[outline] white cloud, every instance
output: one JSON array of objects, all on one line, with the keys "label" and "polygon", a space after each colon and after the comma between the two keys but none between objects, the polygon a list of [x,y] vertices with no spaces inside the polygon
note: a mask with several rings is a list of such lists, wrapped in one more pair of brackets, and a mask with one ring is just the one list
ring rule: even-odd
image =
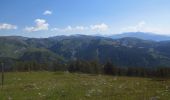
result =
[{"label": "white cloud", "polygon": [[103,23],[101,24],[92,25],[90,26],[91,30],[99,32],[107,31],[109,27],[107,26],[109,25],[107,25]]},{"label": "white cloud", "polygon": [[75,29],[78,30],[83,31],[88,29],[88,27],[82,26],[76,26]]},{"label": "white cloud", "polygon": [[92,33],[92,32],[96,34],[95,32],[100,32],[98,33],[103,32],[104,32],[108,30],[109,29],[108,26],[109,25],[107,25],[103,23],[101,24],[92,25],[86,26],[73,26],[75,27],[68,25],[70,26],[68,26],[64,28],[54,28],[50,30],[58,32],[64,32],[62,33],[67,32],[84,32],[84,34],[88,32],[88,33]]},{"label": "white cloud", "polygon": [[121,29],[121,33],[126,32],[148,32],[156,34],[165,35],[170,35],[170,31],[169,28],[159,26],[158,28],[158,26],[154,24],[155,25],[149,25],[144,21],[142,21],[137,24],[133,26],[129,26]]},{"label": "white cloud", "polygon": [[73,31],[75,29],[71,26],[68,26],[63,30],[64,32],[69,31]]},{"label": "white cloud", "polygon": [[145,25],[146,25],[146,22],[144,21],[139,22],[137,25],[131,26],[129,26],[122,29],[123,32],[133,32],[142,31],[143,30]]},{"label": "white cloud", "polygon": [[88,30],[88,27],[82,26],[75,26],[75,27],[68,25],[70,26],[68,26],[64,28],[55,28],[51,29],[52,31],[65,32],[79,32]]},{"label": "white cloud", "polygon": [[0,24],[0,30],[6,30],[17,29],[17,26],[15,25],[5,23],[1,23],[3,24]]},{"label": "white cloud", "polygon": [[49,10],[45,10],[47,11],[44,11],[43,15],[51,15],[52,13],[53,12]]},{"label": "white cloud", "polygon": [[47,20],[41,19],[36,19],[35,21],[36,25],[33,27],[26,27],[25,30],[29,32],[33,32],[37,31],[48,30],[49,24],[45,21]]},{"label": "white cloud", "polygon": [[[165,35],[169,35],[170,37],[170,29],[165,27],[161,27],[158,25],[152,25],[152,26],[147,24],[145,21],[140,21],[140,22],[133,26],[129,26],[121,29],[120,33],[129,32],[148,32],[156,34]],[[159,26],[160,27],[155,27],[155,26]]]}]

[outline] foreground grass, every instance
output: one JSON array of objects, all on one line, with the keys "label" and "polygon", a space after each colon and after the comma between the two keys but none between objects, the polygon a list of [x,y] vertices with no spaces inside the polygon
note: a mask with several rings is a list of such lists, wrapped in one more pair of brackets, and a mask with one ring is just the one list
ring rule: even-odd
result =
[{"label": "foreground grass", "polygon": [[67,73],[61,72],[29,72],[31,73],[23,72],[7,73],[5,76],[5,84],[3,88],[0,88],[0,100],[169,100],[170,98],[170,79],[166,80],[155,80],[147,78],[124,77],[118,77],[108,76],[98,75],[76,74]]}]

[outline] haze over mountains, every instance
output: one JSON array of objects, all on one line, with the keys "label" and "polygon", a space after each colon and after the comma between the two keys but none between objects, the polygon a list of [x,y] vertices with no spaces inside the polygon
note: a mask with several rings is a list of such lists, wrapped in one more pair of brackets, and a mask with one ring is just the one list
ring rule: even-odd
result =
[{"label": "haze over mountains", "polygon": [[147,36],[151,34],[141,33],[137,33],[136,32],[137,36],[131,35],[135,33],[125,33],[127,34],[122,34],[110,37],[111,38],[96,36],[79,35],[65,36],[60,36],[45,38],[32,38],[13,36],[1,36],[0,39],[0,54],[1,60],[14,61],[18,60],[23,61],[35,61],[40,63],[47,62],[60,62],[65,63],[70,61],[79,59],[88,61],[97,60],[102,63],[107,63],[105,62],[110,61],[112,62],[116,65],[122,67],[150,67],[148,68],[155,67],[159,67],[163,66],[165,67],[169,67],[170,63],[170,53],[169,55],[170,47],[170,40],[168,41],[160,41],[163,40],[168,40],[169,37],[164,38],[163,36],[155,35],[150,35],[153,37],[149,37]]},{"label": "haze over mountains", "polygon": [[156,33],[142,32],[128,32],[126,33],[125,33],[113,35],[112,36],[113,39],[117,39],[127,37],[135,37],[141,39],[148,40],[159,41],[163,41],[170,40],[170,36],[155,34]]}]

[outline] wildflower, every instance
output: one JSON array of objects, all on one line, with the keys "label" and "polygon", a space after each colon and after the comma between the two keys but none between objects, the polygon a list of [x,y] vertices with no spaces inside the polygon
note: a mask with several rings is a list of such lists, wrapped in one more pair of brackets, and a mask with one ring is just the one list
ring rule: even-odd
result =
[{"label": "wildflower", "polygon": [[161,98],[158,96],[154,96],[156,97],[151,97],[151,99],[149,100],[157,100]]},{"label": "wildflower", "polygon": [[137,82],[136,81],[136,85],[139,85],[141,83]]},{"label": "wildflower", "polygon": [[20,78],[16,79],[19,81],[22,79]]},{"label": "wildflower", "polygon": [[9,95],[8,100],[12,100],[12,99]]},{"label": "wildflower", "polygon": [[39,95],[41,95],[40,91],[38,94]]},{"label": "wildflower", "polygon": [[102,93],[102,90],[98,89],[97,88],[97,92]]},{"label": "wildflower", "polygon": [[170,91],[170,86],[166,86],[166,90],[169,91]]},{"label": "wildflower", "polygon": [[91,95],[90,94],[86,94],[86,97],[90,97]]},{"label": "wildflower", "polygon": [[115,77],[114,80],[115,82],[117,79],[117,77]]}]

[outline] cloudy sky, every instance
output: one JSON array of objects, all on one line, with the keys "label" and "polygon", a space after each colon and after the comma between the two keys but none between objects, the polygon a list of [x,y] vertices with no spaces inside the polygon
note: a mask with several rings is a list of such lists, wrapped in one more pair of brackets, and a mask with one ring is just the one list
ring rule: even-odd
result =
[{"label": "cloudy sky", "polygon": [[149,32],[166,35],[170,35],[170,0],[0,0],[0,36],[9,35],[15,35],[31,37],[46,37],[60,35],[84,34],[89,35],[108,35],[117,34],[125,32],[135,32],[140,31],[145,32]]}]

